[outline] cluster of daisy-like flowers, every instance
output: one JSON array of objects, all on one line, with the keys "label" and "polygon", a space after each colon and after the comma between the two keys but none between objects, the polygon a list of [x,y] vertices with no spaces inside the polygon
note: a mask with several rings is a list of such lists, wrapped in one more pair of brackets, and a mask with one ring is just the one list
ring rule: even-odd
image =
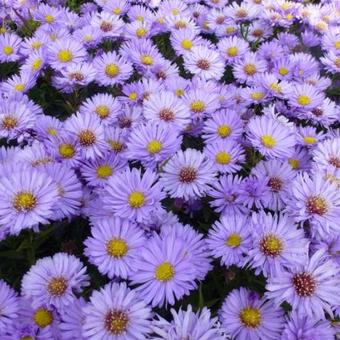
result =
[{"label": "cluster of daisy-like flowers", "polygon": [[[335,101],[340,79],[340,6],[338,1],[324,0],[319,4],[278,0],[252,0],[229,2],[225,0],[153,0],[149,1],[99,0],[82,4],[76,13],[60,0],[38,1],[0,0],[0,70],[7,70],[0,83],[0,135],[4,145],[0,149],[0,236],[3,240],[28,228],[36,232],[57,221],[69,221],[67,228],[72,228],[72,218],[79,217],[89,221],[92,230],[84,241],[84,258],[109,282],[96,290],[83,260],[63,252],[39,259],[23,277],[20,296],[4,282],[0,280],[0,338],[4,340],[60,339],[75,340],[143,339],[194,340],[238,339],[243,340],[334,339],[340,314],[340,110]],[[206,307],[196,310],[190,305],[169,309],[201,286],[207,275],[217,266],[252,271],[264,286],[264,294],[250,290],[245,281],[213,303],[220,307],[217,317]],[[195,217],[202,210],[210,216],[204,224]],[[58,93],[58,102],[48,103],[49,91]],[[46,112],[47,107],[63,107],[63,113]],[[42,93],[39,103],[36,93]]]}]

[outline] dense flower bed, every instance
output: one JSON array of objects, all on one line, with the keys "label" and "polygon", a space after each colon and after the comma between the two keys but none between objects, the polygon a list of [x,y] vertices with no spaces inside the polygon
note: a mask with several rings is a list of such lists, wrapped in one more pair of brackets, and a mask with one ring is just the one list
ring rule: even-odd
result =
[{"label": "dense flower bed", "polygon": [[0,95],[0,136],[3,142],[0,151],[0,340],[92,339],[245,340],[335,340],[340,314],[340,164],[339,100],[340,42],[340,3],[335,0],[313,1],[253,0],[229,2],[225,0],[141,0],[98,0],[91,2],[72,0],[0,0]]}]

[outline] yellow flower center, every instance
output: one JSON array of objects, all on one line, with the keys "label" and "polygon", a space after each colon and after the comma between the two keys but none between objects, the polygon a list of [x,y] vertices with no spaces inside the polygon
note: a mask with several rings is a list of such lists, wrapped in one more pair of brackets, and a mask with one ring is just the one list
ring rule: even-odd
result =
[{"label": "yellow flower center", "polygon": [[255,308],[249,307],[242,309],[239,316],[241,321],[246,327],[253,328],[257,328],[261,323],[261,315],[260,310]]},{"label": "yellow flower center", "polygon": [[218,164],[226,165],[230,163],[231,159],[231,155],[228,153],[222,151],[216,154],[215,159]]},{"label": "yellow flower center", "polygon": [[136,31],[136,36],[140,38],[144,37],[148,32],[145,28],[141,27],[142,28],[138,28]]},{"label": "yellow flower center", "polygon": [[340,57],[337,57],[334,62],[334,64],[338,67],[336,68],[340,68]]},{"label": "yellow flower center", "polygon": [[105,328],[106,328],[108,332],[112,334],[114,338],[122,334],[126,331],[128,324],[129,321],[128,316],[125,312],[117,310],[112,310],[106,315],[105,320]]},{"label": "yellow flower center", "polygon": [[75,150],[73,146],[74,145],[68,144],[60,144],[59,147],[59,154],[64,158],[72,158],[75,154]]},{"label": "yellow flower center", "polygon": [[37,199],[35,195],[31,192],[25,191],[23,191],[16,194],[13,201],[13,207],[19,212],[28,212],[34,209],[34,208],[37,204]]},{"label": "yellow flower center", "polygon": [[98,116],[103,119],[107,117],[109,115],[110,111],[109,107],[105,105],[100,105],[96,107],[95,111]]},{"label": "yellow flower center", "polygon": [[225,124],[221,124],[218,128],[217,131],[218,135],[223,138],[224,138],[228,137],[231,133],[231,129],[230,126],[229,126]]},{"label": "yellow flower center", "polygon": [[184,90],[182,89],[176,89],[175,94],[176,92],[176,96],[181,97],[184,95]]},{"label": "yellow flower center", "polygon": [[67,288],[67,282],[65,278],[63,277],[53,277],[50,281],[47,288],[48,292],[53,296],[60,296],[64,294],[66,292]]},{"label": "yellow flower center", "polygon": [[7,55],[7,56],[12,54],[14,50],[13,49],[11,46],[4,46],[3,49],[4,54]]},{"label": "yellow flower center", "polygon": [[106,248],[108,254],[113,257],[120,258],[124,257],[126,254],[128,250],[128,246],[125,240],[122,239],[114,238],[107,243]]},{"label": "yellow flower center", "polygon": [[285,67],[280,67],[278,71],[280,75],[284,76],[288,74],[289,72],[289,70]]},{"label": "yellow flower center", "polygon": [[255,65],[253,64],[246,64],[244,67],[244,71],[246,74],[251,76],[255,74],[257,70]]},{"label": "yellow flower center", "polygon": [[143,65],[147,65],[149,66],[153,64],[153,58],[149,55],[142,55],[141,57],[141,61]]},{"label": "yellow flower center", "polygon": [[277,256],[281,253],[283,249],[283,245],[281,240],[274,235],[268,235],[264,237],[263,237],[261,241],[260,242],[260,249],[264,255],[273,257]]},{"label": "yellow flower center", "polygon": [[86,42],[89,42],[93,40],[93,36],[89,34],[83,36],[83,40]]},{"label": "yellow flower center", "polygon": [[116,152],[121,152],[123,149],[123,144],[118,141],[112,140],[110,140],[108,141],[110,145],[112,150]]},{"label": "yellow flower center", "polygon": [[228,26],[225,28],[225,32],[228,34],[233,34],[236,30],[236,28],[232,26]]},{"label": "yellow flower center", "polygon": [[334,43],[336,49],[340,49],[340,40],[335,41],[335,45]]},{"label": "yellow flower center", "polygon": [[48,128],[47,130],[47,134],[51,135],[52,136],[56,136],[57,134],[57,130],[54,128]]},{"label": "yellow flower center", "polygon": [[236,233],[231,233],[233,234],[230,234],[225,242],[225,246],[226,245],[230,247],[235,248],[240,246],[242,240],[240,235]]},{"label": "yellow flower center", "polygon": [[34,340],[32,336],[24,336],[19,339],[21,340]]},{"label": "yellow flower center", "polygon": [[119,67],[115,64],[108,64],[105,68],[105,73],[108,77],[112,78],[117,76],[120,72],[120,71]]},{"label": "yellow flower center", "polygon": [[205,108],[205,104],[204,102],[200,100],[196,100],[191,103],[191,110],[194,112],[198,113],[203,112]]},{"label": "yellow flower center", "polygon": [[48,14],[48,15],[45,16],[45,21],[48,23],[52,23],[55,19],[53,16]]},{"label": "yellow flower center", "polygon": [[144,22],[142,21],[144,21],[144,17],[141,15],[137,15],[135,19],[138,21]]},{"label": "yellow flower center", "polygon": [[49,325],[53,322],[53,316],[51,312],[50,311],[43,308],[40,308],[36,310],[33,316],[34,322],[41,328],[43,328]]},{"label": "yellow flower center", "polygon": [[311,99],[308,96],[304,95],[300,95],[299,97],[298,95],[297,101],[300,105],[305,106],[310,104],[311,103]]},{"label": "yellow flower center", "polygon": [[173,278],[175,273],[174,268],[171,263],[167,262],[163,262],[163,263],[159,265],[156,269],[155,274],[155,276],[157,280],[162,282],[166,282],[172,279]]},{"label": "yellow flower center", "polygon": [[263,99],[264,95],[264,93],[262,92],[258,92],[254,91],[256,92],[251,93],[251,98],[254,100],[259,100]]},{"label": "yellow flower center", "polygon": [[130,100],[135,101],[137,99],[138,95],[136,92],[131,92],[128,97],[129,97]]},{"label": "yellow flower center", "polygon": [[317,141],[318,140],[314,137],[310,136],[305,136],[304,138],[304,142],[307,144],[315,144]]},{"label": "yellow flower center", "polygon": [[94,144],[96,140],[95,134],[92,131],[88,130],[84,130],[79,133],[79,139],[80,145],[86,147],[90,146]]},{"label": "yellow flower center", "polygon": [[16,118],[12,116],[8,115],[2,119],[1,124],[2,128],[7,129],[5,130],[10,130],[14,129],[17,125],[17,123],[18,123]]},{"label": "yellow flower center", "polygon": [[15,90],[21,92],[25,90],[25,84],[21,83],[19,83],[14,86]]},{"label": "yellow flower center", "polygon": [[98,177],[101,178],[106,178],[112,175],[112,168],[108,165],[102,165],[98,167],[96,171]]},{"label": "yellow flower center", "polygon": [[181,47],[185,49],[186,50],[190,50],[192,48],[192,44],[193,45],[191,40],[185,39],[183,41],[182,39],[181,46]]},{"label": "yellow flower center", "polygon": [[292,168],[294,169],[298,169],[299,167],[299,161],[295,159],[289,159],[288,161]]},{"label": "yellow flower center", "polygon": [[180,13],[178,9],[174,8],[175,9],[172,9],[171,13],[176,16],[176,15],[180,15],[178,14]]},{"label": "yellow flower center", "polygon": [[142,207],[145,203],[145,196],[142,192],[134,191],[136,192],[132,192],[129,196],[129,200],[128,198],[129,205],[133,208],[138,208]]},{"label": "yellow flower center", "polygon": [[281,86],[277,83],[273,83],[270,85],[270,89],[274,91],[275,92],[276,92],[280,93],[282,89],[281,90]]},{"label": "yellow flower center", "polygon": [[34,41],[33,43],[32,41],[31,47],[34,49],[39,49],[42,45],[43,44],[39,41]]},{"label": "yellow flower center", "polygon": [[261,137],[261,141],[262,145],[266,147],[266,148],[270,148],[270,149],[276,146],[277,142],[271,135],[264,135]]},{"label": "yellow flower center", "polygon": [[153,140],[149,142],[147,146],[147,151],[152,154],[154,154],[160,152],[162,148],[162,143],[161,143],[157,140]]},{"label": "yellow flower center", "polygon": [[38,59],[34,60],[32,64],[32,68],[33,70],[37,70],[41,67],[42,63],[42,60],[41,59]]},{"label": "yellow flower center", "polygon": [[59,61],[64,62],[64,63],[69,62],[73,59],[73,55],[71,51],[67,49],[59,51],[58,56]]},{"label": "yellow flower center", "polygon": [[120,15],[122,12],[121,8],[115,8],[111,11],[115,14],[118,15]]},{"label": "yellow flower center", "polygon": [[229,57],[233,57],[237,56],[238,52],[238,51],[237,47],[233,46],[231,47],[229,47],[226,52]]}]

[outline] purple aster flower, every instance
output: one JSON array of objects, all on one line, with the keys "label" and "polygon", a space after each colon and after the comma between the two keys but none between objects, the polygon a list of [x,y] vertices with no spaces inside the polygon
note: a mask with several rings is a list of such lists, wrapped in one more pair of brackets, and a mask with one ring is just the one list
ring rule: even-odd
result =
[{"label": "purple aster flower", "polygon": [[5,33],[0,35],[0,62],[2,63],[7,62],[16,61],[21,58],[20,57],[20,50],[22,41],[20,37],[15,34],[11,33]]},{"label": "purple aster flower", "polygon": [[306,315],[300,315],[296,313],[293,313],[288,320],[280,339],[283,340],[300,340],[304,338],[306,339],[313,340],[323,339],[324,340],[334,340],[335,334],[335,330],[332,326],[330,322],[325,320],[319,320]]},{"label": "purple aster flower", "polygon": [[180,299],[184,296],[189,294],[190,290],[196,288],[195,278],[196,274],[196,268],[192,265],[191,258],[185,255],[185,244],[183,240],[177,240],[176,235],[173,233],[165,237],[161,237],[156,234],[148,241],[140,254],[140,258],[135,261],[136,272],[131,276],[132,284],[140,284],[136,289],[141,297],[148,303],[150,303],[153,307],[157,306],[161,307],[167,304],[173,305],[175,301]]},{"label": "purple aster flower", "polygon": [[183,240],[183,249],[185,252],[185,256],[190,258],[193,267],[195,267],[196,271],[195,279],[200,280],[204,280],[208,272],[212,269],[211,262],[206,241],[203,237],[203,235],[195,231],[192,227],[188,225],[183,226],[180,222],[175,224],[163,224],[161,228],[161,236],[166,237],[174,235],[174,239],[179,240]]},{"label": "purple aster flower", "polygon": [[64,39],[62,40],[58,40],[49,46],[49,62],[51,66],[57,70],[60,70],[65,67],[69,65],[75,63],[83,62],[86,56],[86,51],[82,44],[77,41],[73,39]]},{"label": "purple aster flower", "polygon": [[320,58],[320,60],[323,64],[324,65],[326,70],[331,73],[333,74],[337,74],[339,72],[340,68],[340,58],[337,54],[330,50],[329,52],[324,55],[324,57]]},{"label": "purple aster flower", "polygon": [[277,276],[270,277],[266,287],[267,291],[266,296],[274,301],[276,305],[280,305],[284,301],[290,303],[294,311],[300,315],[306,315],[310,318],[321,319],[325,319],[325,311],[332,317],[332,306],[340,306],[340,283],[339,268],[332,260],[328,260],[324,255],[324,250],[319,250],[309,259],[303,265],[297,265],[287,270],[282,272]]},{"label": "purple aster flower", "polygon": [[104,38],[115,38],[119,37],[122,32],[123,26],[124,26],[124,22],[116,15],[114,15],[105,11],[101,11],[103,12],[94,12],[90,22],[91,26],[97,29],[100,29],[101,33]]},{"label": "purple aster flower", "polygon": [[281,210],[285,205],[289,196],[290,189],[291,187],[291,183],[297,174],[292,170],[292,169],[288,162],[284,164],[281,160],[272,159],[274,160],[261,161],[252,169],[251,174],[258,178],[267,180],[267,184],[270,190],[270,197],[267,208],[271,209],[275,211]]},{"label": "purple aster flower", "polygon": [[59,326],[60,332],[62,339],[69,340],[74,340],[78,339],[78,340],[82,339],[83,309],[86,304],[85,300],[81,296],[81,298],[74,300],[72,304],[67,307],[63,312],[61,316],[61,320]]},{"label": "purple aster flower", "polygon": [[148,168],[142,176],[141,170],[134,168],[131,170],[127,169],[114,177],[110,178],[105,188],[105,193],[104,208],[113,211],[117,216],[128,219],[132,221],[143,222],[147,222],[150,217],[150,214],[153,210],[161,207],[161,201],[165,195],[162,191],[162,186],[157,180],[157,175]]},{"label": "purple aster flower", "polygon": [[207,192],[209,197],[211,198],[210,205],[215,211],[223,214],[227,212],[234,213],[240,213],[245,214],[250,210],[243,205],[243,201],[240,197],[242,180],[239,176],[235,175],[224,175],[221,176],[211,184],[211,188]]},{"label": "purple aster flower", "polygon": [[16,93],[22,94],[23,93],[27,93],[30,89],[36,85],[37,77],[37,75],[33,73],[28,70],[21,70],[21,71],[18,75],[14,75],[1,84],[1,89],[3,92],[11,94]]},{"label": "purple aster flower", "polygon": [[89,262],[97,266],[100,273],[107,276],[111,279],[118,277],[125,279],[129,278],[134,271],[133,263],[139,255],[145,244],[145,239],[143,230],[137,227],[135,223],[115,217],[116,218],[97,219],[91,229],[92,237],[88,237],[84,242],[85,246],[84,254],[89,258]]},{"label": "purple aster flower", "polygon": [[184,130],[190,123],[190,113],[182,100],[170,92],[163,91],[151,95],[145,103],[143,109],[143,113],[145,117],[148,121],[154,121],[158,122],[161,121],[174,127],[180,131]]},{"label": "purple aster flower", "polygon": [[96,57],[93,61],[93,66],[97,72],[96,77],[96,82],[100,85],[107,86],[111,86],[122,83],[128,79],[132,75],[133,71],[132,65],[127,61],[123,58],[114,52],[109,52]]},{"label": "purple aster flower", "polygon": [[152,329],[155,334],[158,334],[153,338],[166,340],[171,339],[189,339],[220,340],[224,339],[221,334],[221,330],[217,326],[217,318],[212,318],[209,309],[205,307],[195,313],[192,309],[192,305],[188,305],[185,311],[181,309],[177,312],[173,309],[171,309],[172,321],[169,322],[157,314],[158,319],[154,320]]},{"label": "purple aster flower", "polygon": [[244,203],[242,204],[250,209],[254,208],[261,209],[268,206],[270,198],[270,189],[268,185],[268,179],[262,178],[257,178],[251,175],[244,179],[241,184],[240,188],[239,199]]},{"label": "purple aster flower", "polygon": [[289,157],[293,152],[293,148],[295,145],[295,130],[290,126],[283,123],[276,118],[265,115],[263,116],[254,116],[249,122],[247,128],[247,135],[249,140],[254,147],[260,151],[260,153],[268,158],[276,158],[284,159]]},{"label": "purple aster flower", "polygon": [[198,46],[202,41],[202,39],[198,36],[197,36],[196,32],[190,29],[184,29],[179,31],[175,31],[170,35],[170,39],[172,46],[174,49],[177,55],[181,55],[186,54],[190,51],[193,49],[191,48]]},{"label": "purple aster flower", "polygon": [[320,173],[315,173],[313,177],[312,177],[306,173],[303,173],[298,175],[292,184],[290,197],[287,201],[286,211],[291,214],[297,222],[303,222],[308,220],[311,224],[313,233],[325,237],[328,235],[337,234],[339,231],[340,225],[339,221],[340,207],[340,193],[336,185],[324,178],[324,176]]},{"label": "purple aster flower", "polygon": [[126,142],[128,137],[128,133],[129,132],[124,129],[117,127],[115,128],[110,128],[105,130],[105,141],[107,144],[109,151],[115,154],[116,155],[122,155],[126,150]]},{"label": "purple aster flower", "polygon": [[79,209],[81,205],[82,195],[82,186],[75,173],[67,164],[53,163],[45,166],[46,172],[53,180],[57,187],[58,199],[53,208],[53,216],[55,220],[61,219],[67,217],[71,217],[78,214]]},{"label": "purple aster flower", "polygon": [[224,58],[227,62],[228,63],[234,63],[235,61],[239,61],[245,54],[249,52],[249,45],[244,39],[234,36],[236,37],[230,37],[221,39],[218,43],[218,50],[220,51],[222,58]]},{"label": "purple aster flower", "polygon": [[243,132],[243,123],[239,115],[234,111],[225,109],[212,114],[205,122],[202,136],[205,140],[207,144],[208,143],[218,140],[238,140],[241,136]]},{"label": "purple aster flower", "polygon": [[244,54],[243,59],[236,62],[233,66],[233,73],[235,78],[240,82],[245,82],[249,84],[254,83],[254,80],[257,75],[267,70],[266,63],[263,59],[259,58],[257,54],[250,52]]},{"label": "purple aster flower", "polygon": [[234,141],[230,140],[225,140],[221,141],[216,141],[209,144],[204,148],[204,152],[207,158],[213,162],[214,166],[214,170],[224,174],[227,173],[235,173],[241,169],[241,164],[245,162],[245,157],[244,150],[240,144]]},{"label": "purple aster flower", "polygon": [[291,105],[295,107],[300,108],[304,110],[311,110],[315,108],[321,104],[324,99],[323,94],[318,91],[311,85],[304,83],[300,84],[296,84],[289,88],[285,94],[286,98],[288,98]]},{"label": "purple aster flower", "polygon": [[90,160],[103,155],[105,151],[106,147],[104,140],[104,130],[101,124],[99,119],[90,113],[81,114],[79,113],[71,116],[65,123],[65,130],[77,137],[78,144],[83,158]]},{"label": "purple aster flower", "polygon": [[296,171],[307,170],[311,169],[311,156],[308,151],[305,148],[301,147],[296,147],[294,153],[288,158],[288,162],[292,169]]},{"label": "purple aster flower", "polygon": [[17,318],[19,313],[19,299],[17,295],[13,289],[4,281],[0,279],[0,306],[1,310],[0,323],[0,334],[3,335],[8,329],[8,328],[12,326]]},{"label": "purple aster flower", "polygon": [[332,101],[328,98],[325,98],[322,103],[322,104],[310,111],[304,112],[304,117],[314,123],[323,125],[323,126],[327,127],[340,119],[340,109],[336,104],[336,103]]},{"label": "purple aster flower", "polygon": [[62,131],[63,127],[63,123],[58,119],[52,116],[49,116],[41,115],[35,122],[34,128],[33,128],[37,135],[37,139],[41,141],[42,142],[46,142],[46,139],[52,139],[55,137],[60,135]]},{"label": "purple aster flower", "polygon": [[244,263],[245,257],[251,247],[252,243],[250,232],[248,225],[249,223],[248,216],[238,213],[226,214],[222,215],[219,221],[215,222],[211,229],[209,231],[207,242],[209,248],[214,258],[220,258],[221,264],[227,266],[235,265],[239,267],[242,267]]},{"label": "purple aster flower", "polygon": [[36,117],[27,105],[24,103],[13,98],[13,99],[2,100],[0,104],[0,136],[3,138],[13,139],[18,138],[27,130],[33,128],[36,118]]},{"label": "purple aster flower", "polygon": [[310,148],[314,147],[326,137],[323,132],[317,132],[316,128],[311,126],[307,126],[305,127],[299,127],[297,133],[297,144]]},{"label": "purple aster flower", "polygon": [[223,76],[224,68],[224,62],[219,53],[212,49],[207,46],[201,45],[192,48],[189,52],[184,55],[184,67],[190,72],[195,75],[197,75],[201,78],[205,80],[214,79],[218,80]]},{"label": "purple aster flower", "polygon": [[313,160],[315,164],[321,167],[325,168],[329,166],[333,166],[337,168],[337,169],[340,168],[340,138],[338,137],[339,138],[328,139],[318,144],[317,148],[313,151]]},{"label": "purple aster flower", "polygon": [[82,327],[82,333],[85,338],[90,340],[103,339],[145,339],[147,334],[151,332],[151,316],[152,318],[151,308],[137,295],[135,290],[129,289],[125,283],[110,283],[102,287],[100,291],[94,291],[90,298],[90,302],[82,309],[84,316]]},{"label": "purple aster flower", "polygon": [[251,340],[256,340],[269,339],[273,340],[278,339],[283,328],[284,322],[283,312],[280,308],[276,308],[272,302],[258,296],[257,293],[250,291],[244,288],[234,289],[226,298],[219,313],[219,318],[221,321],[221,327],[225,329],[231,336],[238,339]]},{"label": "purple aster flower", "polygon": [[248,251],[248,261],[251,267],[256,269],[255,273],[258,275],[262,272],[265,277],[277,276],[284,268],[303,264],[308,258],[308,248],[309,242],[304,236],[304,229],[297,229],[289,216],[283,214],[279,215],[272,215],[261,212],[252,215],[251,229],[255,232],[252,233],[253,248]]},{"label": "purple aster flower", "polygon": [[208,189],[208,185],[213,183],[215,175],[211,161],[206,158],[204,154],[194,149],[188,149],[184,151],[178,151],[164,166],[160,181],[165,189],[170,195],[172,197],[177,198],[175,197],[183,198],[187,200],[190,198],[195,198],[204,196]]},{"label": "purple aster flower", "polygon": [[18,234],[23,228],[31,228],[41,223],[48,223],[49,219],[53,217],[53,210],[58,199],[57,188],[50,177],[45,173],[29,168],[19,169],[8,176],[2,177],[0,181],[0,225],[9,226],[12,234]]},{"label": "purple aster flower", "polygon": [[126,156],[131,160],[140,160],[144,167],[154,169],[159,164],[175,154],[180,148],[182,137],[178,135],[178,131],[170,126],[168,127],[166,123],[162,122],[151,121],[146,124],[142,124],[133,130],[130,135],[127,144],[128,152],[127,150]]},{"label": "purple aster flower", "polygon": [[101,39],[102,39],[103,35],[102,31],[98,28],[93,27],[90,25],[84,25],[86,26],[77,29],[73,32],[72,36],[75,40],[79,41],[84,44],[85,47],[95,47]]},{"label": "purple aster flower", "polygon": [[33,15],[34,19],[42,24],[47,25],[60,25],[63,23],[63,19],[64,19],[63,13],[60,9],[50,6],[46,4],[39,4],[38,8],[37,9],[33,11]]},{"label": "purple aster flower", "polygon": [[113,154],[107,154],[106,156],[101,158],[97,158],[91,161],[86,162],[81,165],[80,170],[83,177],[87,182],[89,186],[94,187],[104,187],[109,179],[113,176],[124,170],[127,166],[127,162],[120,157],[117,157]]},{"label": "purple aster flower", "polygon": [[76,300],[75,293],[80,293],[84,287],[88,285],[88,276],[86,273],[86,268],[75,256],[64,253],[58,253],[51,257],[46,257],[37,261],[24,276],[22,280],[22,295],[26,298],[32,298],[32,307],[39,307],[43,305],[56,307],[60,311],[61,311]]}]

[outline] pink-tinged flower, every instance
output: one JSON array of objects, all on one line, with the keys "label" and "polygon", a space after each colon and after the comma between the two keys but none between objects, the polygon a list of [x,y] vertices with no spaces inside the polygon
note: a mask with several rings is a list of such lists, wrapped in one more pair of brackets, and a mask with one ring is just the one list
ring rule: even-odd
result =
[{"label": "pink-tinged flower", "polygon": [[105,11],[101,11],[103,12],[94,12],[90,22],[91,26],[95,28],[100,30],[103,37],[106,38],[112,38],[119,37],[122,32],[123,26],[124,26],[124,22],[116,15],[114,15]]},{"label": "pink-tinged flower", "polygon": [[144,104],[144,109],[143,113],[146,119],[150,121],[163,122],[181,131],[187,128],[190,123],[190,113],[182,100],[170,92],[163,91],[151,95],[148,99]]},{"label": "pink-tinged flower", "polygon": [[135,290],[129,289],[125,283],[109,283],[103,287],[98,291],[94,291],[90,297],[90,301],[82,310],[83,314],[82,331],[83,337],[90,340],[103,339],[146,339],[146,335],[151,332],[151,323],[152,313],[151,309],[140,297]]},{"label": "pink-tinged flower", "polygon": [[150,213],[156,209],[161,208],[161,201],[165,195],[162,191],[162,186],[157,180],[157,174],[147,169],[142,176],[141,170],[134,168],[131,170],[127,169],[114,177],[110,178],[105,188],[104,208],[114,212],[118,216],[122,218],[126,218],[132,221],[143,222],[147,222],[150,218]]},{"label": "pink-tinged flower", "polygon": [[252,215],[251,227],[253,247],[247,252],[247,261],[251,267],[255,268],[257,276],[262,272],[265,277],[278,276],[281,271],[285,268],[303,264],[308,259],[308,251],[309,241],[305,238],[303,229],[297,229],[292,219],[287,215],[272,215],[261,212]]},{"label": "pink-tinged flower", "polygon": [[309,317],[317,319],[325,319],[325,312],[331,316],[333,315],[332,308],[340,305],[340,290],[339,267],[332,261],[325,258],[323,250],[319,250],[308,260],[304,264],[295,266],[287,270],[282,272],[277,276],[270,277],[266,286],[267,291],[266,296],[272,300],[278,306],[285,301],[291,304],[294,311],[301,315],[306,315]]},{"label": "pink-tinged flower", "polygon": [[88,281],[89,277],[86,273],[86,268],[75,256],[64,253],[58,253],[51,257],[46,257],[37,261],[23,277],[21,288],[23,297],[32,299],[32,307],[39,307],[43,305],[56,307],[61,312],[76,299],[75,293],[80,293],[84,287],[88,285]]},{"label": "pink-tinged flower", "polygon": [[132,222],[114,217],[115,218],[97,219],[91,229],[91,236],[84,241],[85,247],[84,253],[89,259],[89,261],[97,267],[100,273],[107,276],[111,279],[118,277],[125,279],[129,278],[135,270],[133,264],[140,254],[145,245],[144,231]]},{"label": "pink-tinged flower", "polygon": [[93,159],[104,154],[106,147],[104,140],[104,129],[100,122],[99,118],[96,117],[90,113],[81,114],[79,113],[71,116],[65,123],[65,129],[70,133],[75,136],[76,136],[81,153],[82,157],[85,159]]},{"label": "pink-tinged flower", "polygon": [[317,147],[313,152],[313,160],[317,166],[325,168],[329,166],[333,166],[338,169],[340,168],[340,139],[339,137],[337,138],[328,139],[320,143],[319,143]]},{"label": "pink-tinged flower", "polygon": [[315,173],[313,177],[305,173],[303,173],[298,175],[296,179],[292,182],[290,197],[287,201],[287,205],[286,210],[294,217],[295,221],[300,222],[309,221],[312,227],[313,233],[325,237],[338,233],[340,229],[340,223],[339,219],[340,209],[340,193],[336,185],[330,181],[324,178],[323,173]]},{"label": "pink-tinged flower", "polygon": [[205,195],[209,187],[208,185],[213,183],[215,175],[212,162],[206,158],[205,154],[193,149],[188,149],[184,151],[178,151],[164,166],[160,181],[165,189],[170,195],[172,197],[184,198],[185,199],[201,197]]},{"label": "pink-tinged flower", "polygon": [[218,52],[206,46],[201,45],[192,48],[189,53],[184,54],[184,67],[188,70],[193,74],[199,76],[200,78],[205,80],[214,79],[218,80],[223,76],[224,68],[225,67],[224,62],[220,56]]},{"label": "pink-tinged flower", "polygon": [[272,301],[259,297],[257,293],[248,290],[244,288],[232,290],[226,298],[219,312],[219,318],[221,321],[221,325],[227,332],[229,334],[237,339],[252,340],[261,340],[263,339],[274,340],[278,339],[284,326],[284,319],[283,312],[280,308],[275,306]]},{"label": "pink-tinged flower", "polygon": [[270,159],[275,158],[285,159],[291,156],[296,142],[295,132],[292,127],[283,123],[276,118],[273,118],[266,115],[262,116],[256,116],[250,119],[247,129],[248,131],[247,136],[251,143],[261,154]]}]

